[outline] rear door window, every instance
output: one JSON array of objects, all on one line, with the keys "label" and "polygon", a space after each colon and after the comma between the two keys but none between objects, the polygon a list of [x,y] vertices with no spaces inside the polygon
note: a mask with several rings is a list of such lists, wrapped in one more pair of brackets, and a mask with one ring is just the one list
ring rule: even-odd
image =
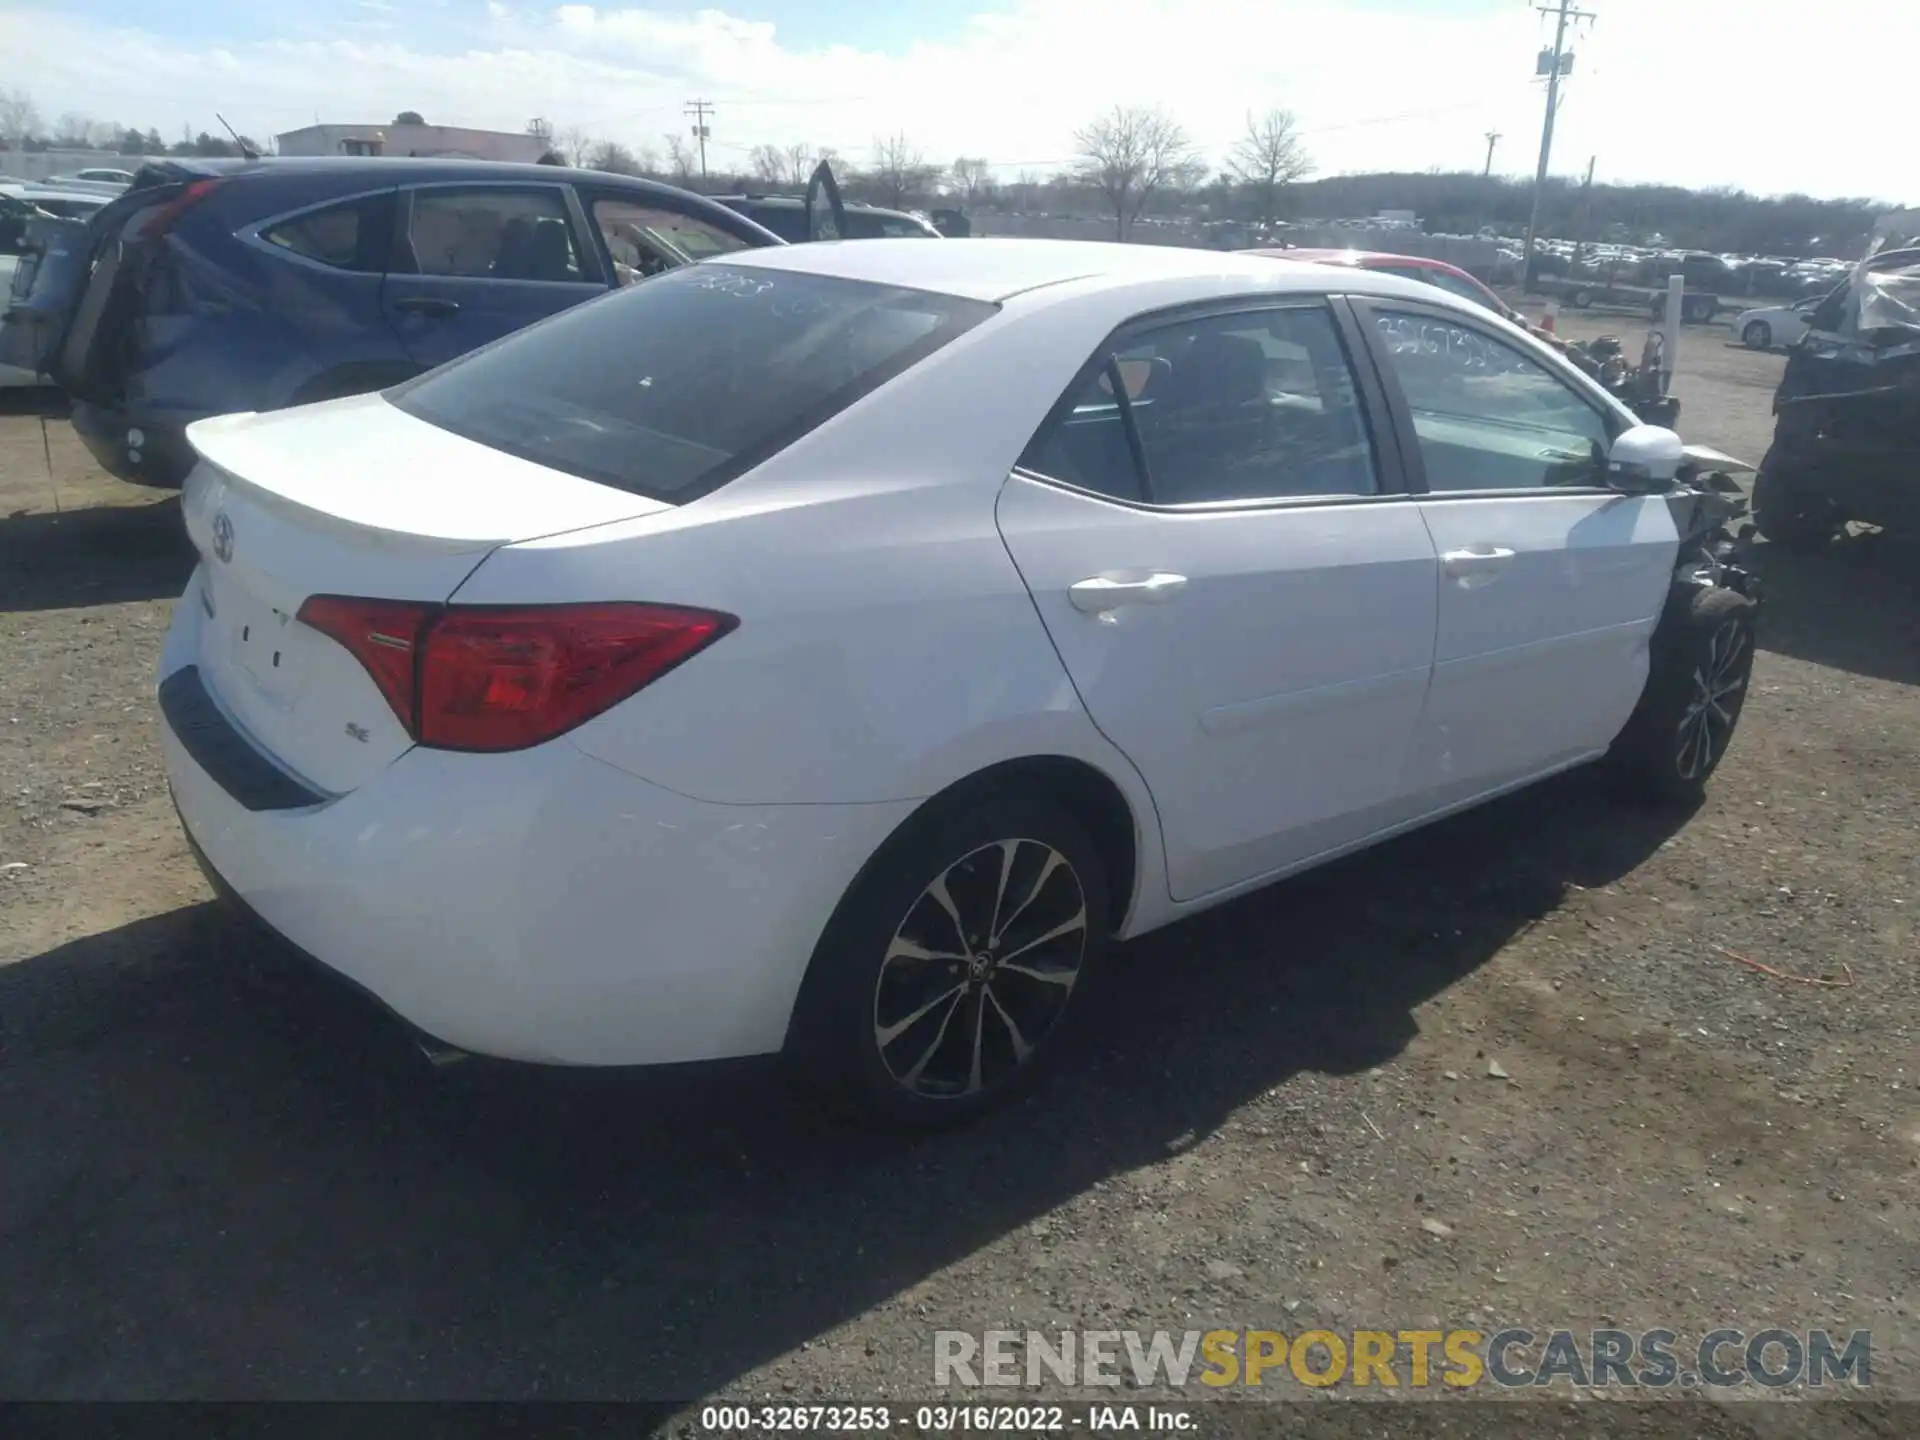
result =
[{"label": "rear door window", "polygon": [[563,193],[556,185],[509,188],[423,188],[413,192],[400,269],[421,275],[578,284],[598,278],[584,269]]},{"label": "rear door window", "polygon": [[707,221],[660,206],[586,192],[589,215],[607,247],[618,285],[622,286],[672,268],[748,248],[748,242]]},{"label": "rear door window", "polygon": [[520,458],[647,497],[677,503],[702,495],[771,456],[990,315],[998,308],[985,302],[823,276],[714,263],[674,270],[553,318],[387,392],[393,404],[427,422]]},{"label": "rear door window", "polygon": [[[1110,371],[1098,372],[1036,438],[1021,462],[1024,468],[1114,498],[1167,506],[1374,494],[1380,489],[1372,447],[1349,364],[1331,316],[1324,306],[1298,306],[1192,318],[1144,330],[1125,340],[1113,354],[1125,402],[1115,392]],[[1136,458],[1129,423],[1141,449]]]},{"label": "rear door window", "polygon": [[262,227],[258,233],[261,241],[320,265],[363,273],[384,272],[393,225],[393,193],[383,192],[308,211]]}]

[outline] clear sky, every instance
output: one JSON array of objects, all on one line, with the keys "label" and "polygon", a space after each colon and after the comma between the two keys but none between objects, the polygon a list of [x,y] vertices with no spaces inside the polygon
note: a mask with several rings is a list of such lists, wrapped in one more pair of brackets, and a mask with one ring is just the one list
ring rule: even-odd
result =
[{"label": "clear sky", "polygon": [[[265,136],[315,121],[384,121],[405,107],[438,122],[518,129],[535,116],[630,145],[659,145],[694,95],[715,101],[715,159],[740,162],[758,142],[829,144],[857,163],[880,134],[903,133],[933,161],[983,155],[1007,175],[1069,160],[1074,128],[1114,102],[1162,105],[1217,163],[1253,109],[1292,108],[1319,172],[1479,168],[1489,130],[1500,131],[1495,169],[1532,173],[1544,98],[1532,71],[1552,26],[1524,0],[910,0],[854,6],[831,0],[714,0],[709,8],[492,0],[0,0],[0,89],[25,89],[49,121],[67,110],[177,135],[183,127],[217,130],[216,109],[241,131]],[[1911,133],[1911,63],[1920,53],[1920,0],[1861,0],[1829,13],[1802,0],[1581,0],[1598,18],[1574,31],[1575,66],[1559,115],[1553,171],[1577,176],[1593,158],[1599,178],[1920,202],[1920,170],[1899,145],[1866,138]]]}]

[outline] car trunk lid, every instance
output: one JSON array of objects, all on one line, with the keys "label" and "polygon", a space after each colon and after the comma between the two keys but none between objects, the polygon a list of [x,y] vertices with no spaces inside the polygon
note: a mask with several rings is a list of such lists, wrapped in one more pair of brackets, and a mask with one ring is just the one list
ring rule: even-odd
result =
[{"label": "car trunk lid", "polygon": [[51,219],[29,221],[0,330],[0,362],[46,375],[78,398],[104,402],[117,397],[127,362],[128,321],[138,312],[138,297],[156,245],[172,216],[219,184],[219,178],[189,165],[160,161],[143,166],[130,189],[87,220]]},{"label": "car trunk lid", "polygon": [[335,796],[357,788],[413,745],[412,735],[359,661],[342,644],[295,618],[309,596],[343,595],[437,606],[447,600],[486,555],[503,545],[648,514],[670,507],[507,455],[410,417],[374,394],[268,414],[219,417],[189,426],[188,437],[201,459],[182,493],[187,531],[203,562],[185,603],[201,608],[197,665],[214,700],[257,746],[309,786]]}]

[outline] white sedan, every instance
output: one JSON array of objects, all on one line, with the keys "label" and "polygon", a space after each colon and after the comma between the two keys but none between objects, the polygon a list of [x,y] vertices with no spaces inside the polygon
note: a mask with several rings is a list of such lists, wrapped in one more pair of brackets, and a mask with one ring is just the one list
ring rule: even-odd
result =
[{"label": "white sedan", "polygon": [[1679,437],[1647,428],[1563,360],[1479,306],[1392,276],[1165,247],[966,239],[923,248],[878,241],[763,249],[669,273],[573,310],[382,394],[198,422],[183,509],[200,560],[167,636],[158,679],[166,763],[185,828],[215,879],[280,933],[448,1047],[531,1061],[603,1066],[787,1052],[897,1120],[929,1124],[969,1115],[1020,1086],[1059,1045],[1110,938],[1135,936],[1317,863],[1602,756],[1658,794],[1694,797],[1727,748],[1751,666],[1753,603],[1682,546]]},{"label": "white sedan", "polygon": [[1788,305],[1760,307],[1741,312],[1733,319],[1733,329],[1746,347],[1754,349],[1789,348],[1799,342],[1809,327],[1809,318],[1821,302],[1819,297]]}]

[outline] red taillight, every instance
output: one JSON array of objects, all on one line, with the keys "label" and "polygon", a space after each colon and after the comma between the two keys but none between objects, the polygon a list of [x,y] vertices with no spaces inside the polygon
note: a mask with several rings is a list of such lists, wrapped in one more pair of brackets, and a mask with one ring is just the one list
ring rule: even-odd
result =
[{"label": "red taillight", "polygon": [[628,697],[734,628],[736,618],[716,612],[650,604],[619,603],[514,607],[437,607],[335,596],[314,596],[302,605],[299,618],[340,642],[361,661],[410,732],[423,745],[467,751],[502,751],[530,747],[565,732]]},{"label": "red taillight", "polygon": [[202,178],[190,182],[177,194],[151,211],[141,225],[139,233],[142,239],[158,238],[174,225],[185,211],[205,197],[222,183],[218,178]]},{"label": "red taillight", "polygon": [[418,603],[316,594],[303,603],[296,618],[340,643],[362,664],[408,731],[416,733],[417,659],[423,631],[440,607]]}]

